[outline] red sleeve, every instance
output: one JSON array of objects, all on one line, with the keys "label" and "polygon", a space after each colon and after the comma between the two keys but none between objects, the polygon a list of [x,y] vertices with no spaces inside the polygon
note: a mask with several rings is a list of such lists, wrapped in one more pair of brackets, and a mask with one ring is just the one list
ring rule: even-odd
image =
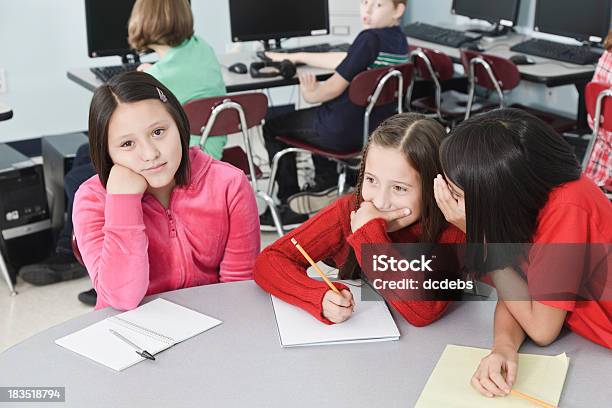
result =
[{"label": "red sleeve", "polygon": [[[257,284],[271,294],[289,303],[302,308],[319,320],[327,324],[333,324],[322,315],[322,298],[329,289],[326,283],[309,277],[305,271],[310,265],[291,242],[294,237],[315,262],[332,258],[337,258],[338,253],[347,253],[346,239],[342,222],[348,215],[343,213],[341,204],[346,199],[339,199],[302,225],[266,248],[258,257],[255,263],[254,278]],[[333,282],[338,289],[349,289],[343,283]]]},{"label": "red sleeve", "polygon": [[[449,305],[450,301],[427,301],[403,300],[393,299],[399,295],[394,295],[393,290],[385,290],[383,294],[386,301],[411,324],[418,327],[426,326],[440,318]],[[391,244],[392,242],[386,231],[386,225],[384,219],[374,219],[365,224],[346,239],[354,250],[358,263],[362,265],[361,250],[362,244],[382,244],[387,243]]]},{"label": "red sleeve", "polygon": [[[526,272],[530,292],[537,295],[543,291],[549,292],[553,290],[558,293],[573,293],[578,294],[584,268],[585,253],[581,256],[579,252],[586,249],[580,245],[564,246],[548,245],[544,244],[585,244],[588,240],[588,213],[583,208],[566,202],[563,207],[547,208],[540,218],[534,240],[534,244],[529,254],[529,265]],[[543,300],[540,303],[572,312],[575,308],[575,301],[547,301]],[[550,277],[554,272],[555,276],[554,282]]]}]

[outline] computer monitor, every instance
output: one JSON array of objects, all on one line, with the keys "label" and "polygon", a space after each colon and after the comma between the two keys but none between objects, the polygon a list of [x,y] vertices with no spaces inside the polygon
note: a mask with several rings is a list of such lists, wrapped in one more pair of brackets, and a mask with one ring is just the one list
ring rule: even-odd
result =
[{"label": "computer monitor", "polygon": [[[453,0],[450,13],[476,19],[484,20],[491,23],[495,26],[497,31],[504,31],[501,27],[513,27],[516,23],[518,16],[520,0]],[[486,34],[490,32],[483,32]]]},{"label": "computer monitor", "polygon": [[538,0],[536,6],[534,29],[536,31],[552,34],[574,38],[580,41],[595,43],[602,43],[610,28],[610,20],[611,16],[612,0]]},{"label": "computer monitor", "polygon": [[328,0],[229,0],[232,42],[247,41],[264,41],[267,48],[269,40],[276,40],[276,46],[280,48],[280,39],[285,38],[329,34],[329,15]]},{"label": "computer monitor", "polygon": [[137,56],[136,50],[131,49],[128,43],[128,23],[135,0],[85,0],[86,27],[87,31],[88,53],[89,57],[120,56],[126,59],[128,55]]}]

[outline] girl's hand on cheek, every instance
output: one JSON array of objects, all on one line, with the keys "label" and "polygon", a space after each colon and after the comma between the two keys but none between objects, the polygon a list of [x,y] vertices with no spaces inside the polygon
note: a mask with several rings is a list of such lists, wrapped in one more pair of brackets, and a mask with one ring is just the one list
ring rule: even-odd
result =
[{"label": "girl's hand on cheek", "polygon": [[441,175],[438,175],[434,180],[434,195],[438,206],[442,212],[446,220],[459,228],[461,231],[466,232],[466,224],[465,201],[464,199],[457,199],[453,197],[447,183]]},{"label": "girl's hand on cheek", "polygon": [[411,210],[406,208],[385,212],[380,211],[370,202],[366,201],[361,204],[360,208],[356,211],[351,212],[351,228],[353,233],[373,219],[381,218],[385,221],[387,228],[387,232],[391,232],[396,231],[410,224],[408,220],[412,214]]},{"label": "girl's hand on cheek", "polygon": [[141,175],[121,165],[115,164],[111,169],[107,183],[106,189],[109,194],[142,194],[148,189],[148,184],[145,178]]}]

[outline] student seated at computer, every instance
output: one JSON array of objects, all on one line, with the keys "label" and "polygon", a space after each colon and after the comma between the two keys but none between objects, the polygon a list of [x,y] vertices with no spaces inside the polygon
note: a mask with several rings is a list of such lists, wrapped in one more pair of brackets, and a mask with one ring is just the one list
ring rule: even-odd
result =
[{"label": "student seated at computer", "polygon": [[[602,128],[598,134],[585,173],[589,177],[599,186],[612,193],[612,133]],[[611,29],[604,43],[605,50],[597,65],[592,81],[596,82],[607,83],[612,87],[612,31]],[[592,123],[592,118],[588,118],[591,125]]]},{"label": "student seated at computer", "polygon": [[612,205],[591,180],[583,175],[570,145],[556,132],[541,120],[523,111],[514,109],[500,109],[476,116],[456,127],[440,146],[440,158],[444,173],[436,177],[434,190],[437,201],[447,220],[466,232],[466,240],[474,255],[468,263],[495,284],[499,298],[495,312],[492,352],[482,360],[470,383],[481,393],[490,397],[507,395],[516,379],[518,359],[517,351],[527,336],[538,345],[545,346],[556,340],[565,326],[576,333],[607,348],[612,348],[612,302],[610,298],[610,283],[612,272],[609,268],[610,244],[612,240]]},{"label": "student seated at computer", "polygon": [[111,306],[117,309],[131,309],[137,307],[145,295],[194,286],[251,279],[253,266],[260,247],[260,235],[254,193],[245,174],[231,165],[214,159],[196,147],[189,148],[189,124],[182,106],[171,92],[152,76],[142,72],[130,72],[118,76],[96,90],[91,103],[89,117],[89,132],[92,160],[97,174],[81,185],[75,197],[73,218],[75,234],[82,257],[98,295],[96,309]]},{"label": "student seated at computer", "polygon": [[[341,152],[360,150],[363,146],[363,109],[352,104],[349,99],[347,90],[352,79],[361,72],[371,68],[408,62],[408,44],[399,24],[406,7],[406,0],[361,0],[360,11],[364,30],[357,36],[347,53],[302,53],[290,54],[266,53],[273,60],[289,59],[295,62],[302,62],[314,66],[335,69],[333,76],[324,82],[317,82],[312,74],[300,75],[300,85],[303,97],[308,103],[323,103],[318,107],[300,110],[283,115],[268,121],[264,127],[265,144],[271,161],[275,154],[289,146],[277,140],[277,136],[286,136],[303,141],[319,148]],[[294,213],[287,204],[290,199],[305,199],[318,201],[305,208],[322,208],[335,197],[337,178],[336,163],[321,157],[313,156],[315,167],[315,186],[306,186],[301,195],[294,196],[301,191],[298,183],[295,157],[289,154],[280,161],[277,179],[278,185],[278,198],[282,204],[280,212],[283,224],[288,229],[293,228],[306,220],[308,216]],[[373,129],[384,119],[394,113],[395,105],[374,110],[371,123]],[[260,219],[262,226],[274,226],[269,210]]]}]

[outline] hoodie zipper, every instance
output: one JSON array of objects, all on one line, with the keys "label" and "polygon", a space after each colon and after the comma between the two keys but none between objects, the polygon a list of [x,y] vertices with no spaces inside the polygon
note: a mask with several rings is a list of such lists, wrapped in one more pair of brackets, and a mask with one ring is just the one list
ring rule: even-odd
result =
[{"label": "hoodie zipper", "polygon": [[177,238],[177,243],[179,250],[179,258],[180,263],[179,267],[180,277],[179,284],[179,288],[183,288],[185,284],[186,280],[185,264],[184,259],[184,253],[182,244],[180,239],[178,239],[178,234],[176,228],[176,223],[171,210],[170,210],[172,202],[172,196],[171,198],[169,208],[165,209],[166,216],[168,221],[169,230],[169,234],[170,238]]}]

